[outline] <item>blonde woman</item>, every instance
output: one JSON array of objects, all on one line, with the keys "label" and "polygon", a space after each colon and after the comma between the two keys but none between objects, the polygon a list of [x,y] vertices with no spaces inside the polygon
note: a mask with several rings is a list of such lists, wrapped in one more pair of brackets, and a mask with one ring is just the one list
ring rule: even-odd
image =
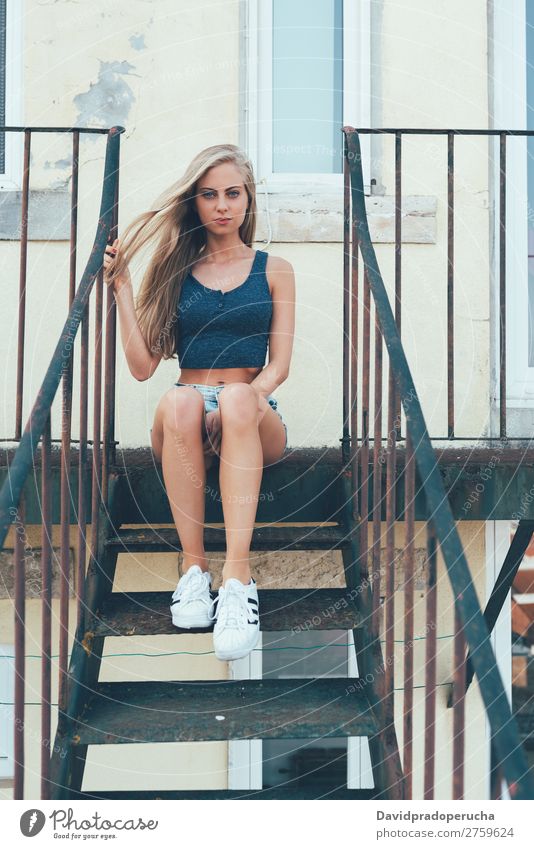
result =
[{"label": "blonde woman", "polygon": [[[141,382],[152,376],[161,359],[178,358],[180,377],[158,402],[151,431],[152,450],[157,461],[161,462],[166,490],[183,551],[183,572],[171,601],[172,623],[181,628],[206,627],[214,620],[214,649],[219,660],[230,660],[245,656],[256,646],[259,635],[258,591],[250,570],[250,545],[263,469],[281,459],[287,446],[287,430],[272,393],[288,378],[293,345],[295,313],[295,279],[290,262],[253,247],[256,221],[255,181],[250,161],[237,146],[230,144],[207,147],[194,158],[182,177],[156,201],[155,208],[135,218],[122,237],[106,248],[104,259],[105,280],[115,292],[124,352],[132,375]],[[220,463],[219,479],[226,536],[226,551],[220,591],[213,602],[210,595],[211,583],[203,541],[206,471],[215,459]],[[154,248],[135,303],[128,267],[136,251],[153,242]]]}]

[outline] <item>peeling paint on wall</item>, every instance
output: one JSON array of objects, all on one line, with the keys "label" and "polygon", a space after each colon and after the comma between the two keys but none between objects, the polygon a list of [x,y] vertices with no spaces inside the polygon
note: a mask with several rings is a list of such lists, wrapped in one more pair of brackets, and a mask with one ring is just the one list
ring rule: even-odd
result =
[{"label": "peeling paint on wall", "polygon": [[74,103],[78,110],[75,126],[111,126],[115,124],[126,125],[128,116],[135,99],[132,89],[124,79],[135,67],[125,60],[107,62],[100,61],[100,68],[97,83],[91,83],[88,91],[79,94],[74,97]]},{"label": "peeling paint on wall", "polygon": [[44,163],[44,169],[51,169],[61,168],[59,169],[70,168],[72,165],[72,158],[63,158],[65,159],[60,159],[53,162],[46,160]]},{"label": "peeling paint on wall", "polygon": [[136,34],[129,37],[129,42],[133,49],[138,50],[146,49],[146,45],[144,40],[145,38],[144,34]]}]

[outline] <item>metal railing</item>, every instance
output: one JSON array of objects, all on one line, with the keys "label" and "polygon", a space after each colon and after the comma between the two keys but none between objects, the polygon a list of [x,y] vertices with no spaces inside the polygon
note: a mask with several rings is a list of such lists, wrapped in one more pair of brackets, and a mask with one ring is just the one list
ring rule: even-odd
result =
[{"label": "metal railing", "polygon": [[[37,448],[41,440],[42,553],[41,712],[41,797],[49,799],[52,665],[51,411],[61,380],[62,388],[59,653],[58,674],[58,711],[64,710],[68,701],[69,535],[71,508],[77,521],[77,633],[81,634],[85,609],[84,589],[87,554],[86,525],[86,477],[91,474],[91,553],[96,552],[100,509],[107,501],[108,471],[114,460],[114,410],[116,320],[114,295],[108,288],[104,331],[102,257],[107,240],[116,236],[118,209],[118,172],[121,126],[106,131],[71,128],[2,128],[25,133],[22,210],[15,439],[21,441],[7,471],[7,479],[0,495],[0,548],[11,524],[15,524],[15,698],[14,702],[15,764],[14,799],[24,798],[25,656],[24,483],[35,464]],[[358,523],[361,555],[360,579],[373,575],[369,614],[372,639],[380,639],[380,544],[383,501],[381,471],[386,464],[386,493],[385,654],[394,659],[395,594],[394,589],[394,528],[399,515],[398,465],[403,469],[405,487],[403,510],[406,534],[403,689],[403,793],[412,796],[414,704],[414,633],[415,469],[417,465],[428,505],[427,564],[426,620],[435,623],[438,606],[437,547],[441,548],[455,598],[453,718],[453,797],[464,797],[465,692],[466,641],[490,722],[495,751],[513,798],[533,798],[533,789],[466,561],[448,503],[400,337],[401,131],[396,131],[395,316],[392,311],[370,237],[365,207],[358,132],[346,127],[345,170],[343,407],[344,425],[342,444],[344,459],[351,463],[354,492],[354,516]],[[31,136],[33,132],[70,132],[73,140],[69,296],[69,314],[24,431],[22,426],[30,159]],[[77,232],[79,135],[87,131],[108,134],[99,221],[91,254],[79,286],[75,289]],[[424,798],[434,797],[437,633],[431,628],[426,640]],[[76,504],[70,492],[74,339],[80,337],[78,488]],[[382,706],[384,726],[394,728],[394,683],[397,670],[393,662],[385,668]],[[89,309],[94,288],[93,408],[92,440],[88,439]],[[448,367],[448,409],[449,437],[455,437],[454,372]],[[387,407],[382,404],[383,346],[385,341],[390,363]],[[402,403],[407,421],[404,464],[400,464],[400,409]],[[373,440],[370,431],[370,379],[374,373]],[[501,435],[506,433],[504,394],[501,390]],[[454,334],[448,333],[448,364],[453,363]],[[359,252],[363,259],[363,277],[360,298]],[[371,326],[375,327],[373,364],[371,360]],[[387,420],[387,438],[383,437],[382,419]],[[372,479],[369,473],[372,440]],[[452,165],[449,134],[449,170]],[[363,381],[357,382],[360,364]],[[449,241],[449,261],[454,252]],[[369,546],[369,521],[373,539]],[[361,322],[358,306],[363,305]]]},{"label": "metal railing", "polygon": [[[106,244],[117,235],[120,136],[124,129],[118,126],[109,129],[19,127],[2,127],[1,132],[24,132],[24,158],[22,186],[15,440],[20,442],[7,467],[6,478],[0,494],[0,550],[4,545],[10,525],[14,524],[15,694],[14,699],[14,799],[24,799],[24,749],[26,670],[25,664],[26,608],[25,551],[26,530],[23,489],[31,470],[37,472],[37,449],[40,441],[42,534],[41,573],[42,625],[41,630],[41,798],[50,798],[52,654],[52,492],[51,411],[62,381],[62,398],[60,453],[60,571],[58,693],[58,713],[67,705],[69,617],[69,557],[71,509],[75,511],[78,528],[77,555],[77,629],[81,628],[84,615],[84,589],[87,552],[86,527],[87,506],[86,502],[87,476],[92,475],[91,534],[90,551],[96,551],[100,504],[106,504],[108,476],[107,471],[114,460],[114,412],[116,317],[114,294],[108,286],[104,331],[103,326],[103,275],[102,260]],[[23,432],[22,421],[24,375],[28,226],[30,191],[30,153],[34,133],[72,133],[69,289],[68,314],[61,334]],[[76,289],[76,271],[80,134],[106,134],[106,148],[99,217],[91,252],[79,284]],[[79,333],[80,341],[78,484],[77,499],[70,489],[74,342]],[[90,297],[94,289],[93,411],[92,440],[88,440],[89,347]],[[103,358],[103,331],[105,335],[104,378],[102,374]]]},{"label": "metal railing", "polygon": [[[380,139],[385,149],[390,138],[393,144],[391,173],[386,173],[395,186],[394,237],[384,236],[384,220],[379,220],[376,242],[388,241],[394,243],[395,257],[393,281],[396,324],[400,331],[402,311],[410,293],[403,290],[401,277],[417,276],[421,298],[437,297],[426,313],[418,303],[423,319],[432,325],[434,336],[445,339],[443,350],[434,345],[435,371],[443,372],[446,388],[445,420],[439,432],[429,426],[432,441],[445,440],[452,445],[457,440],[469,442],[515,441],[531,439],[530,420],[520,433],[511,434],[506,385],[512,382],[510,357],[507,348],[510,276],[517,291],[518,284],[512,263],[524,261],[525,270],[530,255],[526,238],[523,255],[517,257],[516,239],[525,237],[527,220],[532,223],[531,204],[526,187],[512,184],[512,194],[508,185],[515,168],[510,139],[514,138],[525,141],[534,134],[532,130],[386,128],[381,129],[359,128],[358,132]],[[496,313],[490,320],[496,328],[495,339],[489,336],[489,349],[473,344],[473,327],[483,321],[479,315],[472,317],[464,311],[470,307],[465,284],[459,293],[457,285],[466,257],[459,235],[459,225],[465,227],[465,197],[469,197],[490,225],[489,242],[485,219],[482,229],[473,231],[465,244],[471,254],[478,252],[475,283],[484,283],[485,270],[479,266],[487,261],[487,278],[493,287],[480,291],[479,298],[485,309],[490,296],[489,308]],[[467,349],[479,354],[488,370],[489,421],[495,413],[495,426],[484,427],[479,434],[462,434],[457,410],[471,403],[458,381],[458,361]],[[429,196],[447,209],[443,245],[438,230],[433,228],[432,207],[424,204],[419,209],[407,203],[401,208],[402,162],[408,162],[411,193],[420,204],[425,185],[429,185]],[[443,265],[426,263],[422,273],[418,263],[410,263],[410,251],[402,242],[436,243],[436,250],[443,250]],[[466,140],[484,139],[488,146],[487,170],[471,175],[482,159],[479,148],[466,152]],[[446,165],[442,181],[436,182],[440,161]],[[401,239],[402,217],[410,234]],[[425,140],[424,146],[408,145],[407,140]],[[527,277],[525,272],[521,285],[527,299]],[[387,204],[378,214],[390,217],[390,208]],[[463,332],[462,320],[471,319],[471,324],[465,323],[469,336]],[[520,236],[512,229],[519,216]],[[520,308],[523,316],[530,311],[526,302]],[[381,199],[380,194],[373,194],[375,203]],[[459,203],[460,192],[463,196],[464,208]],[[462,148],[456,140],[460,138],[465,141]],[[417,157],[417,170],[413,166],[415,153]],[[446,140],[440,149],[438,139]],[[522,385],[524,376],[515,378]],[[418,261],[424,251],[417,251]],[[478,238],[484,240],[481,249]],[[442,289],[439,280],[446,282]]]},{"label": "metal railing", "polygon": [[[371,587],[365,612],[372,640],[379,644],[382,629],[380,596],[384,595],[385,658],[380,707],[382,727],[395,733],[394,684],[402,666],[402,772],[402,787],[390,788],[398,797],[413,798],[414,689],[414,631],[415,473],[417,465],[427,510],[426,535],[425,655],[424,756],[423,798],[434,799],[436,775],[437,620],[438,604],[437,553],[440,548],[452,591],[454,604],[453,705],[452,751],[452,798],[464,798],[465,744],[465,678],[467,645],[491,729],[491,742],[512,799],[534,798],[534,786],[489,639],[489,635],[442,480],[400,335],[401,145],[402,131],[395,131],[395,285],[395,311],[394,315],[371,239],[365,201],[359,133],[353,127],[344,127],[344,249],[343,454],[352,471],[353,515],[359,530],[359,581]],[[403,588],[403,664],[395,660],[395,526],[400,517],[405,521]],[[381,587],[380,556],[384,500],[385,504],[385,581]],[[449,369],[449,432],[454,434],[453,375]],[[389,364],[387,400],[383,401],[383,349],[385,343]],[[400,407],[402,403],[406,422],[405,443],[401,451]],[[370,406],[370,375],[374,375],[374,404]],[[450,169],[452,132],[448,132]],[[386,465],[385,494],[381,474]],[[387,423],[387,436],[383,436],[383,418]],[[501,426],[506,421],[504,408],[501,414]],[[375,435],[370,449],[370,429]]]}]

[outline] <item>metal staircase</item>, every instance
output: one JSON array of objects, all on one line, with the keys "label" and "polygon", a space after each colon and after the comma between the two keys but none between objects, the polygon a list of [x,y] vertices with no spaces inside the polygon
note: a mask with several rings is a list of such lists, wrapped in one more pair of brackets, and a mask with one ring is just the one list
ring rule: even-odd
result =
[{"label": "metal staircase", "polygon": [[[131,490],[128,474],[112,475],[109,493],[108,515],[102,515],[100,545],[89,569],[86,586],[87,614],[85,628],[73,651],[70,668],[71,698],[55,741],[51,780],[58,798],[86,797],[81,788],[87,746],[123,743],[174,742],[269,738],[313,739],[321,737],[368,736],[376,758],[375,791],[322,788],[325,798],[380,798],[387,782],[382,767],[387,761],[371,690],[361,679],[337,678],[262,680],[98,682],[105,637],[181,633],[169,620],[169,593],[124,593],[111,591],[117,558],[122,551],[151,552],[180,551],[178,535],[170,529],[121,529],[121,516],[138,523],[140,517],[130,513],[127,505],[137,501],[138,490]],[[308,622],[316,630],[351,629],[364,638],[365,626],[357,600],[348,588],[260,590],[261,629],[265,631],[293,630]],[[292,528],[258,527],[254,532],[251,550],[341,550],[346,566],[349,586],[354,555],[350,531],[341,524]],[[254,791],[209,791],[144,792],[140,786],[138,796],[157,798],[276,798],[276,790]],[[266,476],[270,491],[277,492],[292,472],[290,459],[281,470],[273,468]],[[315,497],[324,507],[342,501],[343,475],[332,475],[330,486],[332,501]],[[222,528],[206,529],[205,542],[207,551],[221,550]],[[89,791],[92,798],[121,798],[125,793]],[[169,520],[163,494],[160,498],[161,522]],[[216,486],[216,471],[211,470],[210,486]],[[316,509],[313,499],[305,512]],[[138,487],[143,488],[143,477],[138,477]],[[288,796],[283,786],[277,795]]]},{"label": "metal staircase", "polygon": [[[398,315],[393,316],[369,234],[365,205],[358,132],[345,127],[343,430],[340,452],[298,449],[265,471],[262,483],[277,495],[270,504],[260,501],[252,543],[252,551],[341,551],[346,588],[299,588],[260,591],[260,620],[263,631],[292,630],[308,622],[316,630],[348,629],[353,633],[359,677],[239,681],[99,681],[105,639],[119,636],[180,634],[171,622],[166,592],[114,592],[114,579],[119,553],[181,551],[176,531],[158,526],[172,521],[159,470],[153,462],[138,463],[116,448],[114,433],[115,310],[113,296],[108,291],[104,377],[102,381],[102,274],[99,262],[107,240],[117,233],[118,143],[122,127],[109,130],[100,222],[91,258],[71,304],[67,322],[0,494],[0,545],[4,542],[11,521],[25,522],[24,488],[32,461],[41,487],[43,532],[49,536],[52,520],[50,496],[51,458],[50,409],[63,375],[68,410],[72,408],[72,347],[65,353],[65,340],[87,330],[89,296],[94,283],[96,316],[93,443],[88,458],[86,416],[82,420],[77,471],[77,504],[65,482],[74,467],[69,418],[62,432],[61,477],[61,525],[64,532],[74,517],[83,538],[88,517],[91,523],[90,557],[86,575],[81,565],[76,631],[69,661],[66,650],[68,579],[63,559],[58,720],[53,749],[42,756],[42,798],[307,798],[305,788],[289,795],[284,787],[250,791],[229,790],[147,791],[140,785],[137,791],[83,791],[83,779],[88,746],[131,743],[367,736],[375,786],[372,790],[323,787],[313,798],[404,799],[414,798],[414,640],[414,559],[416,519],[424,521],[427,551],[425,659],[424,798],[433,798],[436,776],[436,681],[437,554],[440,549],[454,598],[455,620],[451,700],[452,797],[463,798],[466,721],[466,660],[475,674],[492,732],[492,744],[512,798],[534,798],[534,789],[489,640],[488,625],[482,614],[401,341]],[[401,663],[395,653],[395,528],[400,521],[404,528],[404,601]],[[18,548],[15,611],[18,630],[15,667],[18,680],[24,679],[24,586],[22,553]],[[50,618],[43,619],[43,738],[50,718]],[[24,798],[24,746],[15,727],[18,750],[15,798]],[[224,550],[224,528],[206,527],[206,551]],[[43,610],[50,608],[49,550],[43,558]],[[82,345],[81,410],[87,411],[87,349]],[[389,360],[388,398],[382,399],[384,343]],[[207,523],[221,522],[217,499],[208,506]],[[380,570],[381,527],[385,521],[386,570]],[[15,698],[15,717],[24,716],[24,689]],[[402,721],[395,714],[395,690],[402,689]],[[217,466],[208,471],[208,483],[218,493]],[[400,405],[406,416],[406,436],[400,433]],[[370,377],[374,373],[374,400],[371,408]],[[374,424],[373,447],[368,425]]]}]

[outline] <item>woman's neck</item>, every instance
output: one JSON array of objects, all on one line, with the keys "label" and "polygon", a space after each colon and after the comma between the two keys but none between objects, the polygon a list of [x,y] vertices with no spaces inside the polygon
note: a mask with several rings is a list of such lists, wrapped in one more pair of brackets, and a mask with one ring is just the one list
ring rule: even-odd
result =
[{"label": "woman's neck", "polygon": [[248,255],[250,249],[241,241],[229,243],[224,240],[217,240],[209,239],[207,242],[203,252],[205,257],[210,257],[212,262],[216,262],[219,265],[230,264]]}]

